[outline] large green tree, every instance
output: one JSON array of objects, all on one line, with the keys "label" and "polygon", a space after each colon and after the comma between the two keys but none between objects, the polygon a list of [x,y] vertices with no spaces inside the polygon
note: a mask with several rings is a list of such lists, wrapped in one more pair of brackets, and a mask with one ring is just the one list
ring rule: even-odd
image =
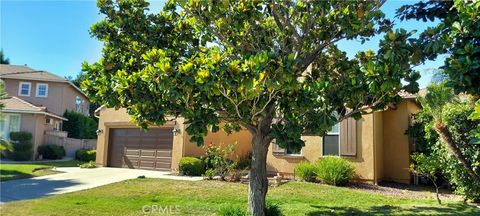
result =
[{"label": "large green tree", "polygon": [[[438,24],[421,32],[418,38],[412,41],[417,48],[416,54],[422,62],[435,59],[442,54],[446,54],[447,58],[441,68],[447,79],[447,85],[453,88],[456,93],[466,93],[472,95],[474,100],[479,100],[480,94],[480,2],[474,1],[454,0],[456,1],[433,1],[421,2],[401,7],[397,12],[397,16],[402,20],[408,20],[413,19],[431,22],[437,20]],[[475,172],[470,159],[465,157],[459,147],[459,143],[455,143],[450,130],[441,120],[439,114],[433,113],[435,120],[434,128],[453,154],[468,172],[472,179],[480,182],[480,176]],[[443,102],[437,98],[431,97],[431,103]],[[443,104],[437,104],[436,109],[441,110]]]},{"label": "large green tree", "polygon": [[[403,30],[391,31],[392,25],[380,9],[384,1],[280,1],[212,1],[194,0],[173,2],[169,0],[161,12],[148,13],[148,3],[144,1],[120,0],[115,2],[110,0],[100,0],[97,5],[105,18],[91,27],[91,35],[104,43],[103,58],[92,64],[85,63],[86,78],[82,87],[94,101],[105,103],[109,107],[124,107],[140,126],[163,125],[168,120],[180,116],[186,119],[186,132],[191,135],[191,140],[201,145],[205,134],[223,129],[229,132],[245,127],[252,135],[252,164],[250,174],[248,208],[255,215],[264,215],[266,194],[268,186],[266,164],[268,148],[273,138],[282,147],[301,149],[304,144],[300,136],[305,132],[322,135],[336,123],[349,117],[360,118],[362,114],[385,108],[388,104],[399,101],[398,91],[417,91],[419,74],[411,70],[410,63],[413,52],[407,40],[412,34]],[[382,33],[386,33],[377,52],[371,50],[357,53],[354,58],[349,58],[336,44],[341,40],[355,40],[363,41]]]},{"label": "large green tree", "polygon": [[480,95],[480,1],[474,1],[456,0],[454,1],[434,1],[420,2],[415,4],[402,6],[397,12],[397,16],[402,20],[409,20],[414,19],[429,22],[437,21],[439,23],[423,31],[415,41],[418,48],[417,53],[422,60],[434,60],[440,55],[447,54],[444,64],[441,68],[443,73],[447,75],[448,80],[447,84],[454,89],[456,94],[465,92],[474,95],[477,100]]}]

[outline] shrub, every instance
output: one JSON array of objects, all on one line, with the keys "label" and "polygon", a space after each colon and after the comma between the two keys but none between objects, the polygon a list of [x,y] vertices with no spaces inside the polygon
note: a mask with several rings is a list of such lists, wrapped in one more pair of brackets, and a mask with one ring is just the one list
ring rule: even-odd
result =
[{"label": "shrub", "polygon": [[38,146],[38,154],[41,155],[42,155],[43,159],[53,159],[51,160],[60,159],[62,158],[66,155],[65,150],[63,146],[61,146],[53,144],[46,144],[48,145],[44,145]]},{"label": "shrub", "polygon": [[215,174],[220,176],[223,181],[230,170],[232,170],[235,166],[235,162],[230,159],[235,149],[235,144],[231,144],[224,147],[218,147],[214,145],[208,145],[206,149],[206,154],[200,158],[205,165],[205,169],[215,169]]},{"label": "shrub", "polygon": [[20,131],[22,132],[11,132],[10,134],[10,138],[12,142],[13,151],[9,152],[7,152],[7,157],[13,160],[19,161],[30,160],[32,159],[32,145],[31,141],[32,137],[32,134],[28,132]]},{"label": "shrub", "polygon": [[90,161],[82,164],[80,164],[80,168],[96,168],[96,164],[95,161]]},{"label": "shrub", "polygon": [[316,180],[316,167],[312,164],[306,161],[303,161],[296,165],[295,170],[295,175],[301,179],[302,181],[313,182]]},{"label": "shrub", "polygon": [[95,161],[96,159],[96,150],[94,149],[78,149],[75,154],[75,158],[76,160],[88,162],[89,161]]},{"label": "shrub", "polygon": [[181,175],[194,176],[200,176],[205,173],[204,169],[204,165],[203,161],[197,158],[193,157],[184,157],[180,160],[179,165],[179,174]]},{"label": "shrub", "polygon": [[63,130],[67,131],[69,137],[79,139],[97,139],[96,131],[98,127],[98,123],[91,117],[86,116],[80,113],[73,111],[67,111],[62,115],[69,120],[63,123]]},{"label": "shrub", "polygon": [[231,205],[224,205],[226,206],[222,206],[217,212],[217,215],[220,216],[248,216],[249,214],[245,208],[241,206]]},{"label": "shrub", "polygon": [[212,180],[215,174],[215,170],[213,169],[209,169],[205,171],[205,179],[210,180]]},{"label": "shrub", "polygon": [[328,156],[321,159],[315,164],[316,168],[317,176],[322,182],[332,185],[344,185],[349,182],[353,178],[354,174],[354,168],[352,164],[348,161],[342,158],[333,156]]},{"label": "shrub", "polygon": [[252,154],[251,152],[241,157],[236,163],[236,167],[234,168],[241,170],[246,170],[251,168],[251,160]]},{"label": "shrub", "polygon": [[[250,214],[245,207],[238,205],[224,205],[226,206],[222,206],[217,212],[217,215],[222,216],[249,216]],[[268,216],[282,216],[284,215],[281,211],[278,205],[274,204],[266,203],[265,211],[265,215]]]},{"label": "shrub", "polygon": [[[480,182],[476,181],[469,175],[467,170],[451,152],[444,140],[439,137],[438,133],[434,130],[436,122],[434,116],[447,126],[454,144],[460,150],[462,154],[472,165],[473,170],[480,175],[480,169],[474,169],[480,162],[480,145],[472,143],[475,138],[475,129],[480,121],[468,118],[475,110],[473,105],[468,101],[458,101],[454,102],[449,102],[442,105],[435,105],[425,104],[423,109],[415,115],[417,127],[409,127],[410,133],[406,133],[417,143],[422,142],[428,147],[424,152],[417,149],[416,154],[422,153],[427,157],[437,162],[439,166],[439,178],[448,181],[457,194],[463,195],[465,199],[476,200],[480,200]],[[438,109],[435,113],[432,107]],[[432,95],[431,98],[440,96]]]},{"label": "shrub", "polygon": [[282,216],[284,215],[281,211],[279,206],[277,204],[267,203],[266,206],[265,215],[268,216]]}]

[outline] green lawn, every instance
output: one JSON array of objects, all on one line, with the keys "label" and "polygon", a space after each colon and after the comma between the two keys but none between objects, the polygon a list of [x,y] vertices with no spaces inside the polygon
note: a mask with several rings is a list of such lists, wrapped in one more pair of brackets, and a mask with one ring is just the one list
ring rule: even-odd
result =
[{"label": "green lawn", "polygon": [[[2,216],[11,215],[79,215],[83,216],[92,215],[143,215],[142,207],[151,208],[152,204],[160,208],[168,207],[180,210],[180,215],[212,215],[223,206],[228,205],[246,206],[247,196],[247,186],[243,184],[214,181],[199,181],[195,182],[153,179],[133,179],[89,190],[26,201],[14,202],[0,205]],[[406,215],[480,215],[480,209],[457,202],[445,201],[443,205],[438,205],[434,199],[408,199],[368,193],[351,189],[308,183],[291,182],[278,187],[270,187],[268,194],[268,202],[278,204],[285,215],[383,215],[387,214]],[[158,213],[153,215],[163,215]]]},{"label": "green lawn", "polygon": [[39,176],[54,174],[55,172],[48,170],[44,170],[41,168],[64,167],[74,167],[78,166],[81,162],[74,160],[64,161],[45,163],[18,164],[0,164],[0,181],[6,181],[15,179],[28,178]]}]

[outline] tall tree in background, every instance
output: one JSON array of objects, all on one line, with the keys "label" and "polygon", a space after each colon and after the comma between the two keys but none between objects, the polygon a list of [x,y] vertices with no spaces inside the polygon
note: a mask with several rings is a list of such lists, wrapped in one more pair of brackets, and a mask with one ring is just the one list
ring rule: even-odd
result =
[{"label": "tall tree in background", "polygon": [[9,58],[6,58],[4,55],[3,50],[0,50],[0,64],[10,64]]},{"label": "tall tree in background", "polygon": [[[444,64],[441,68],[443,73],[447,75],[447,85],[453,88],[456,93],[466,93],[472,95],[474,100],[479,100],[480,94],[480,2],[476,1],[470,1],[457,0],[453,1],[435,1],[421,2],[411,5],[406,5],[400,8],[397,12],[397,16],[404,20],[414,19],[418,20],[429,21],[440,20],[438,25],[426,29],[415,42],[417,49],[416,55],[420,56],[422,61],[433,60],[442,54],[448,54]],[[480,182],[480,175],[476,173],[474,167],[469,159],[464,156],[457,143],[452,139],[452,135],[447,126],[440,121],[439,115],[434,114],[436,121],[434,127],[441,138],[448,146],[451,152],[463,165],[473,180]],[[438,98],[431,98],[433,103],[438,102]]]},{"label": "tall tree in background", "polygon": [[[248,208],[255,215],[265,215],[265,198],[268,186],[266,160],[269,145],[274,138],[279,146],[299,150],[304,144],[300,136],[305,132],[323,135],[337,122],[350,117],[360,118],[362,114],[385,108],[388,104],[399,101],[398,91],[405,90],[413,92],[419,89],[416,81],[420,75],[410,69],[410,57],[413,53],[407,41],[411,34],[403,30],[392,31],[390,22],[380,10],[383,1],[250,1],[219,1],[214,5],[208,1],[168,1],[161,12],[149,14],[147,1],[118,1],[100,0],[97,5],[105,18],[91,27],[91,35],[104,43],[103,58],[94,64],[85,63],[86,78],[82,83],[82,87],[93,100],[111,107],[124,107],[139,125],[146,128],[150,125],[162,125],[169,119],[181,116],[187,120],[186,132],[191,135],[191,141],[203,144],[203,138],[209,131],[214,132],[222,128],[228,132],[245,127],[252,135],[252,164],[250,175]],[[354,58],[348,58],[346,53],[338,48],[337,41],[355,39],[363,41],[381,33],[386,33],[377,52],[371,50],[357,53]],[[402,84],[402,80],[406,80],[408,85]]]}]

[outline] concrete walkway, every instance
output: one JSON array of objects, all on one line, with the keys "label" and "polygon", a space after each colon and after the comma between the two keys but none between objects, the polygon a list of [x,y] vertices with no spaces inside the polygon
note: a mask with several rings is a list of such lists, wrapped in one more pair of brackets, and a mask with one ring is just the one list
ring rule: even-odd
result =
[{"label": "concrete walkway", "polygon": [[57,168],[56,170],[64,173],[55,174],[27,179],[13,180],[4,182],[0,182],[0,203],[21,200],[39,198],[51,195],[67,193],[82,190],[88,189],[113,183],[135,178],[142,175],[148,178],[159,178],[168,179],[189,180],[194,181],[203,179],[200,177],[193,177],[173,176],[168,172],[133,169],[113,168],[102,167],[104,168],[85,169],[75,168]]}]

